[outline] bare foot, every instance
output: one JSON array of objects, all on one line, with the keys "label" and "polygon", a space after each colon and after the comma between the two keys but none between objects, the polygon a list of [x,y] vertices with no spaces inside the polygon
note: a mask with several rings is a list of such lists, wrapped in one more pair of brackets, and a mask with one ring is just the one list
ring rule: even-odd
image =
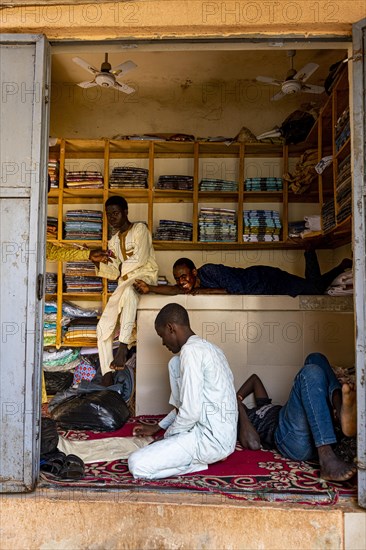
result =
[{"label": "bare foot", "polygon": [[118,350],[113,360],[110,365],[111,370],[124,370],[127,357],[128,350],[127,348],[127,344],[121,343],[120,342]]},{"label": "bare foot", "polygon": [[252,425],[248,417],[244,407],[239,397],[238,399],[239,421],[239,425],[238,438],[243,448],[253,450],[258,450],[261,448],[260,439],[259,435],[255,429]]},{"label": "bare foot", "polygon": [[356,393],[352,386],[348,384],[343,384],[342,389],[342,404],[341,408],[340,415],[341,426],[343,434],[349,437],[355,436],[357,432],[357,420],[356,397]]},{"label": "bare foot", "polygon": [[318,451],[320,466],[320,477],[326,480],[333,481],[345,481],[353,477],[356,472],[356,466],[350,463],[345,462],[337,457],[333,451],[330,445],[326,445],[318,447]]}]

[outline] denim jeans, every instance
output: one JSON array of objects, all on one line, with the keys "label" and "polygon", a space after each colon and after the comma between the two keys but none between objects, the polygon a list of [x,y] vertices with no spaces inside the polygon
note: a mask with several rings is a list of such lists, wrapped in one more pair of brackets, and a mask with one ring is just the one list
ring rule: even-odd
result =
[{"label": "denim jeans", "polygon": [[336,443],[336,438],[333,425],[332,402],[332,393],[341,387],[326,357],[319,353],[312,353],[306,359],[303,367],[296,376],[288,401],[281,410],[279,416],[279,423],[275,433],[275,439],[276,445],[281,454],[295,460],[306,460],[316,456],[316,447]]}]

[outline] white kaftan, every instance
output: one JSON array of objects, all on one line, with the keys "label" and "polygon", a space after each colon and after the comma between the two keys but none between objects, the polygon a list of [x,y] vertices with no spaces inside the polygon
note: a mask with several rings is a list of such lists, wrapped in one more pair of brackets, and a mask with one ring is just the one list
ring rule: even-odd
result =
[{"label": "white kaftan", "polygon": [[131,346],[134,342],[133,336],[139,295],[132,285],[136,279],[141,279],[147,283],[153,285],[157,284],[158,270],[151,235],[146,225],[140,221],[131,225],[129,229],[123,233],[118,232],[108,241],[108,248],[115,254],[116,258],[112,258],[112,262],[106,264],[100,263],[99,269],[96,269],[96,275],[114,280],[118,279],[118,286],[107,303],[97,327],[98,348],[102,375],[111,370],[110,365],[113,360],[112,345],[115,328],[119,317],[120,326],[119,341]]},{"label": "white kaftan", "polygon": [[157,479],[206,469],[208,464],[216,462],[225,458],[234,451],[237,437],[237,402],[232,373],[222,350],[216,346],[195,335],[190,337],[182,348],[179,356],[174,356],[169,363],[169,371],[171,390],[170,403],[176,408],[159,423],[162,428],[166,429],[164,439],[153,443],[146,447],[131,454],[129,458],[129,469],[135,478]]}]

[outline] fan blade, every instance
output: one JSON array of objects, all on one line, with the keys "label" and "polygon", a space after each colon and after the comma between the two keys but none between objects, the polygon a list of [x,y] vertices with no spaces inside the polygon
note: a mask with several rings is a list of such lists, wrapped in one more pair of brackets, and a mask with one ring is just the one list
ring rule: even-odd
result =
[{"label": "fan blade", "polygon": [[117,76],[121,74],[121,73],[125,74],[131,70],[137,67],[137,65],[132,61],[127,61],[111,69],[111,73]]},{"label": "fan blade", "polygon": [[113,87],[119,91],[123,92],[127,94],[131,94],[131,93],[135,92],[135,89],[131,87],[124,83],[121,83],[116,81]]},{"label": "fan blade", "polygon": [[72,58],[72,61],[79,65],[92,74],[96,75],[97,73],[98,75],[99,71],[87,62],[81,58],[77,57],[73,57],[75,58]]},{"label": "fan blade", "polygon": [[83,82],[77,84],[77,85],[83,88],[88,88],[92,87],[97,86],[97,83],[94,81],[85,81]]},{"label": "fan blade", "polygon": [[279,86],[282,85],[282,81],[269,77],[263,76],[257,76],[256,79],[258,81],[267,84],[271,84]]},{"label": "fan blade", "polygon": [[293,78],[295,80],[297,80],[301,82],[305,82],[319,67],[319,65],[315,63],[309,63],[302,68],[302,69],[297,72]]},{"label": "fan blade", "polygon": [[307,93],[321,94],[322,93],[325,91],[325,88],[321,86],[313,85],[303,85],[302,90],[300,91]]},{"label": "fan blade", "polygon": [[272,95],[271,101],[275,101],[279,100],[286,95],[286,94],[282,92],[282,90],[276,94],[273,97]]}]

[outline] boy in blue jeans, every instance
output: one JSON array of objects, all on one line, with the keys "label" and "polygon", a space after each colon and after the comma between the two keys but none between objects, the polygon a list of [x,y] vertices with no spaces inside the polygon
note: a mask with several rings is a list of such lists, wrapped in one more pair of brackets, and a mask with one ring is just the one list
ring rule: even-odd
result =
[{"label": "boy in blue jeans", "polygon": [[[354,389],[348,384],[340,385],[326,357],[319,353],[312,353],[306,359],[304,365],[295,378],[288,402],[283,406],[273,405],[258,375],[252,375],[241,387],[237,393],[239,413],[238,438],[243,447],[256,450],[262,446],[268,448],[276,448],[283,456],[300,461],[307,460],[318,456],[320,467],[320,475],[323,479],[335,481],[344,481],[351,478],[356,472],[356,466],[337,457],[332,447],[337,441],[334,429],[334,422],[339,422],[344,435],[353,437],[356,433],[356,401]],[[253,392],[256,402],[256,407],[248,409],[242,400]]]}]

